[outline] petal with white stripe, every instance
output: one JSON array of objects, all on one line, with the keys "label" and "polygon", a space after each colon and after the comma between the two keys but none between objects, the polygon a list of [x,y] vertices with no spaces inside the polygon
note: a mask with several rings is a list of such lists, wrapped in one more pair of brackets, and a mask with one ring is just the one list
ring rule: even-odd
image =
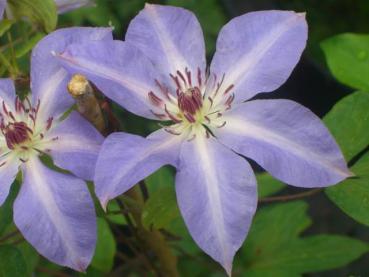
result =
[{"label": "petal with white stripe", "polygon": [[111,28],[96,28],[72,28],[60,29],[43,38],[32,51],[31,66],[31,78],[32,100],[33,105],[37,106],[38,101],[41,100],[41,106],[38,116],[47,119],[52,116],[56,117],[65,112],[73,104],[73,100],[67,91],[67,84],[71,76],[66,70],[62,68],[55,54],[64,51],[67,45],[74,43],[79,43],[100,40],[112,40]]},{"label": "petal with white stripe", "polygon": [[203,137],[198,137],[192,141],[183,143],[180,156],[180,162],[176,178],[176,193],[180,210],[190,233],[196,242],[205,252],[222,265],[230,276],[232,268],[233,259],[236,252],[241,246],[248,232],[257,204],[257,190],[255,177],[248,162],[218,142],[213,138],[207,139]]},{"label": "petal with white stripe", "polygon": [[352,175],[348,169],[346,163],[337,143],[319,118],[306,108],[290,100],[253,100],[240,105],[224,115],[225,127],[212,130],[220,141],[238,153],[254,160],[275,177],[291,185],[302,187],[322,187],[335,184]]},{"label": "petal with white stripe", "polygon": [[95,181],[96,194],[100,200],[104,208],[108,201],[124,193],[137,183],[161,167],[167,164],[176,165],[178,156],[179,146],[181,140],[178,136],[169,134],[163,130],[159,130],[146,138],[126,133],[113,133],[107,138],[102,146],[98,159],[96,168]]},{"label": "petal with white stripe", "polygon": [[[158,78],[158,74],[150,61],[136,48],[128,43],[120,41],[105,41],[85,44],[74,44],[69,46],[66,51],[59,55],[59,58],[71,73],[82,73],[98,87],[105,95],[131,112],[144,117],[156,119],[153,113],[157,107],[150,102],[149,91],[158,91],[158,87],[154,81]],[[166,98],[159,94],[162,99]],[[159,108],[158,112],[162,112]]]},{"label": "petal with white stripe", "polygon": [[23,172],[23,183],[19,194],[14,205],[14,222],[24,236],[37,250],[41,254],[53,262],[63,266],[67,266],[79,271],[84,271],[91,261],[94,251],[96,243],[96,222],[93,202],[86,185],[83,181],[72,176],[58,173],[49,169],[41,163],[37,157],[31,159],[25,164]]},{"label": "petal with white stripe", "polygon": [[92,180],[94,175],[96,162],[99,151],[104,139],[102,135],[88,122],[76,112],[72,112],[65,120],[58,124],[44,137],[43,141],[50,141],[42,146],[48,150],[49,150],[55,164],[59,167],[68,170],[80,178],[87,180]]},{"label": "petal with white stripe", "polygon": [[[10,188],[16,177],[19,170],[19,167],[20,161],[15,158],[10,154],[9,156],[1,157],[0,160],[0,206],[4,203],[9,193],[10,189]],[[3,145],[2,141],[0,141],[0,156],[4,154],[3,153],[2,151],[4,146]]]},{"label": "petal with white stripe", "polygon": [[225,74],[224,82],[225,88],[233,83],[234,87],[236,101],[241,102],[248,99],[261,92],[269,92],[275,90],[285,82],[300,58],[302,52],[305,47],[307,38],[307,25],[304,14],[301,14],[290,11],[261,11],[257,12],[251,12],[233,19],[221,29],[217,40],[216,51],[211,66],[211,73],[218,75],[220,77]]},{"label": "petal with white stripe", "polygon": [[128,28],[125,39],[143,52],[154,64],[160,71],[166,74],[172,73],[173,75],[177,70],[184,71],[186,67],[193,72],[197,72],[198,67],[204,72],[206,64],[205,55],[205,46],[202,29],[195,15],[191,12],[183,8],[166,6],[150,4],[146,4],[144,9],[132,20]]}]

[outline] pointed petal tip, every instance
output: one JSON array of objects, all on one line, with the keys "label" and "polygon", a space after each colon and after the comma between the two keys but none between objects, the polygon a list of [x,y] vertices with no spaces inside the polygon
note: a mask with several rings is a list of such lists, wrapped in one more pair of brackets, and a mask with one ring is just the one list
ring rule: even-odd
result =
[{"label": "pointed petal tip", "polygon": [[87,268],[89,264],[90,263],[85,260],[78,259],[75,263],[72,268],[77,271],[82,273],[86,273]]},{"label": "pointed petal tip", "polygon": [[232,269],[233,265],[232,267],[232,262],[228,263],[227,263],[223,265],[222,265],[226,272],[229,277],[233,276],[232,275]]},{"label": "pointed petal tip", "polygon": [[103,197],[105,198],[101,198],[100,201],[101,206],[105,213],[107,212],[107,207],[109,200],[107,197]]}]

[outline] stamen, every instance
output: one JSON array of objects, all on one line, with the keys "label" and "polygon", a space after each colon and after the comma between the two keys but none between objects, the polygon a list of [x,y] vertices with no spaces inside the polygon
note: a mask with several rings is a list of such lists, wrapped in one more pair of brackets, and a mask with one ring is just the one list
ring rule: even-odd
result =
[{"label": "stamen", "polygon": [[148,94],[149,99],[153,105],[157,106],[158,107],[162,107],[162,106],[164,103],[162,99],[154,94],[151,90]]},{"label": "stamen", "polygon": [[47,121],[46,129],[47,131],[51,128],[53,121],[53,117],[50,117]]}]

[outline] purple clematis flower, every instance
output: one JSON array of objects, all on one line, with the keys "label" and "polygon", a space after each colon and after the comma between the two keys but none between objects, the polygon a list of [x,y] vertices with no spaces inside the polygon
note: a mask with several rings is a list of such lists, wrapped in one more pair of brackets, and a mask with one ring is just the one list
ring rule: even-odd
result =
[{"label": "purple clematis flower", "polygon": [[[94,1],[90,0],[54,0],[57,7],[57,10],[59,14],[60,14],[76,9],[87,6],[91,6],[94,5]],[[6,5],[7,0],[0,0],[0,19],[2,19]]]},{"label": "purple clematis flower", "polygon": [[[94,205],[84,180],[92,180],[94,172],[94,168],[103,138],[95,129],[76,112],[72,112],[63,121],[61,117],[73,104],[73,99],[68,95],[66,88],[70,75],[61,67],[51,52],[63,50],[68,43],[108,39],[112,39],[110,29],[100,28],[73,28],[59,30],[44,38],[33,50],[31,64],[31,78],[32,98],[21,101],[16,95],[13,83],[10,79],[0,79],[0,206],[5,200],[20,169],[23,179],[19,194],[14,202],[14,222],[23,235],[37,250],[41,254],[53,262],[81,271],[85,270],[93,255],[96,242],[96,223]],[[74,175],[57,172],[44,165],[38,157],[46,153],[51,156],[56,166],[70,171]]]},{"label": "purple clematis flower", "polygon": [[177,168],[176,191],[178,204],[189,231],[196,242],[204,251],[221,264],[230,276],[234,255],[245,239],[257,206],[257,185],[252,169],[243,155],[254,160],[277,178],[289,184],[300,187],[322,187],[335,184],[351,175],[339,147],[319,118],[307,109],[289,100],[249,100],[258,93],[273,91],[284,83],[299,60],[307,39],[307,26],[304,15],[290,11],[268,11],[252,12],[235,18],[222,28],[217,41],[216,52],[207,75],[204,42],[201,27],[193,14],[185,9],[158,5],[148,5],[130,22],[125,41],[110,41],[71,45],[59,56],[69,70],[85,74],[109,97],[131,112],[147,118],[174,122],[145,138],[125,133],[114,133],[105,140],[99,155],[95,177],[96,193],[104,208],[109,200],[125,192],[142,179],[164,165],[171,164]]}]

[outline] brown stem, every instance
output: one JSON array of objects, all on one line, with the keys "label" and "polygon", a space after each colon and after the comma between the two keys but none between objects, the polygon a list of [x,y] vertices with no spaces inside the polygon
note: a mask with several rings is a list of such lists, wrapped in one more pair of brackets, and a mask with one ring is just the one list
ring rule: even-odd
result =
[{"label": "brown stem", "polygon": [[[144,204],[144,198],[139,189],[137,185],[125,194],[133,201],[125,201],[125,203],[120,203],[119,199],[117,199],[118,203],[123,211],[123,214],[126,218],[129,226],[133,233],[146,249],[155,254],[160,264],[160,269],[159,276],[164,277],[175,277],[179,276],[177,269],[177,257],[172,253],[171,249],[162,235],[158,230],[146,230],[143,225],[141,220],[142,214],[142,210],[141,208]],[[108,118],[111,122],[115,120],[110,110],[100,104],[96,97],[93,87],[86,78],[85,76],[76,73],[72,78],[68,84],[68,91],[73,96],[76,101],[78,111],[102,133],[106,135],[115,130],[116,124],[106,124],[102,110],[108,113]],[[135,224],[135,226],[131,221],[129,215],[124,211],[129,210]],[[141,187],[145,193],[145,186],[141,186]],[[104,106],[109,105],[105,101]],[[147,252],[143,251],[145,256]],[[139,209],[137,209],[137,205],[139,205]]]},{"label": "brown stem", "polygon": [[[177,258],[172,252],[169,246],[163,237],[161,233],[157,230],[148,230],[143,226],[141,218],[142,216],[141,210],[132,208],[132,216],[136,224],[138,238],[144,243],[148,249],[152,250],[158,259],[161,266],[160,269],[160,275],[164,277],[175,277],[179,276],[177,269]],[[140,205],[143,205],[144,201],[143,197],[139,190],[137,186],[126,192],[128,193],[124,194],[134,200]],[[126,201],[128,206],[133,205],[127,201]]]},{"label": "brown stem", "polygon": [[260,203],[281,202],[286,201],[299,199],[311,196],[320,192],[324,189],[321,188],[317,188],[305,192],[289,195],[275,196],[271,197],[267,197],[259,199],[259,203]]},{"label": "brown stem", "polygon": [[15,232],[12,232],[0,238],[0,243],[7,241],[7,240],[12,238],[18,235],[19,234],[21,234],[17,231],[13,231]]}]

